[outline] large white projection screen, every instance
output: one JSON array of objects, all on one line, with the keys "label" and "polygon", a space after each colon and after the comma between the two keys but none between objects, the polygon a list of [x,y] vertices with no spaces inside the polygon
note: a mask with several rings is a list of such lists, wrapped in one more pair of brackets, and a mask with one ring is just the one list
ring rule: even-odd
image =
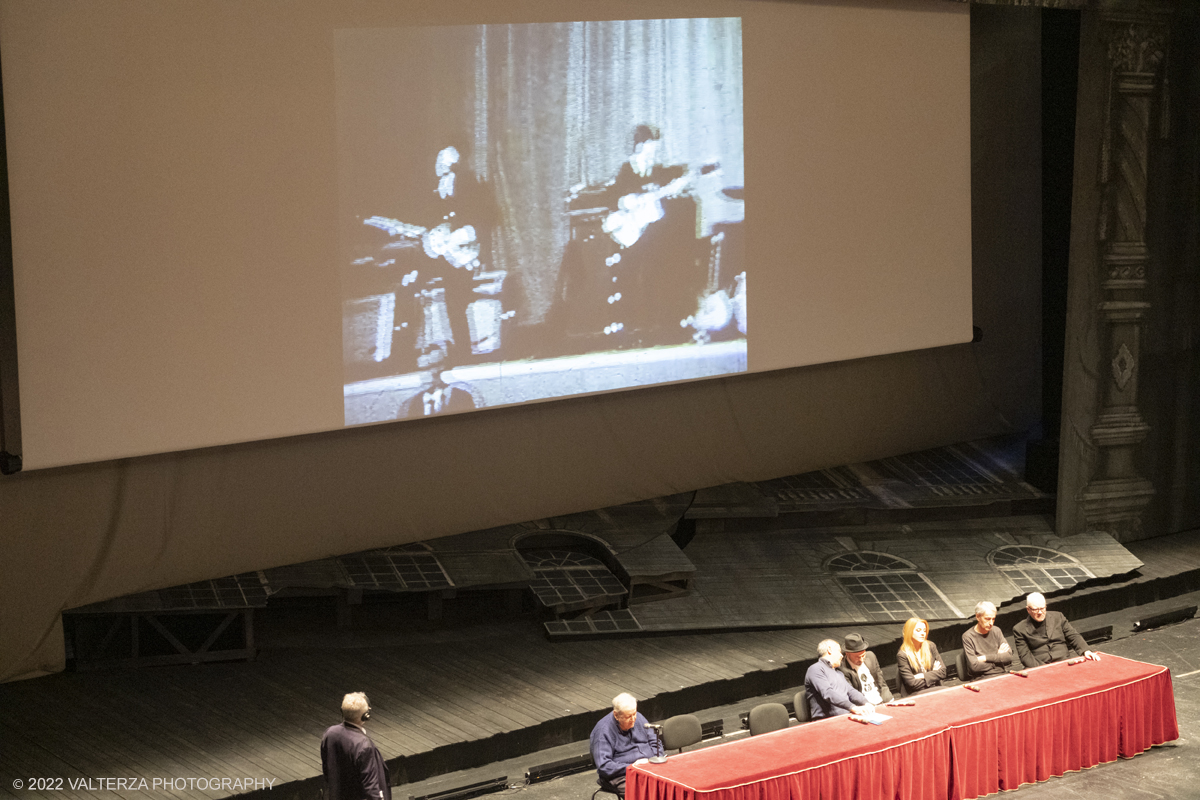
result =
[{"label": "large white projection screen", "polygon": [[335,38],[341,214],[347,246],[343,259],[346,424],[366,423],[742,372],[746,369],[746,272],[742,251],[744,219],[741,20],[729,18],[619,21],[339,32]]},{"label": "large white projection screen", "polygon": [[468,2],[248,3],[232,0],[60,3],[8,0],[0,4],[0,35],[12,217],[23,455],[26,469],[209,446],[642,386],[806,365],[965,342],[970,336],[969,27],[967,9],[944,3],[591,2]]}]

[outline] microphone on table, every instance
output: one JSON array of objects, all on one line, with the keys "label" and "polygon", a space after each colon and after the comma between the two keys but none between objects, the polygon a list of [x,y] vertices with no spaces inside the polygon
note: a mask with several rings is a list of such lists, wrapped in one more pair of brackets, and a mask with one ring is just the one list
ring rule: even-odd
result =
[{"label": "microphone on table", "polygon": [[963,688],[964,688],[977,693],[981,691],[979,687],[972,684],[963,684]]},{"label": "microphone on table", "polygon": [[1015,671],[1012,671],[1010,674],[1019,676],[1025,678],[1029,677],[1029,672],[1026,670],[1019,670]]},{"label": "microphone on table", "polygon": [[[644,728],[650,730],[654,730],[657,735],[660,753],[665,752],[662,741],[662,737],[663,725],[654,723],[644,723]],[[665,755],[654,755],[648,759],[649,763],[658,764],[665,763],[667,759]]]}]

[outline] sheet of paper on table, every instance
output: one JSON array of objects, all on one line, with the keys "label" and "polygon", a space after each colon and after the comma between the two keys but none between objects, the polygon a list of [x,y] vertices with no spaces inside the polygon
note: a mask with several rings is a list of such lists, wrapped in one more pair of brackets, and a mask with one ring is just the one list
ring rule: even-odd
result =
[{"label": "sheet of paper on table", "polygon": [[893,718],[891,716],[876,712],[869,715],[856,714],[852,716],[855,720],[876,725],[880,725]]}]

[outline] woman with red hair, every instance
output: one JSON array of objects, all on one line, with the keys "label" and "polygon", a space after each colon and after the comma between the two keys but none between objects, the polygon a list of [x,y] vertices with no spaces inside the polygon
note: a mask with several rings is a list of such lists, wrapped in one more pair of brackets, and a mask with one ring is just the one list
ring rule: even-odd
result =
[{"label": "woman with red hair", "polygon": [[947,667],[942,661],[936,645],[927,640],[929,629],[927,621],[913,617],[906,622],[903,631],[903,643],[897,656],[897,664],[900,683],[900,696],[905,697],[940,685],[947,679]]}]

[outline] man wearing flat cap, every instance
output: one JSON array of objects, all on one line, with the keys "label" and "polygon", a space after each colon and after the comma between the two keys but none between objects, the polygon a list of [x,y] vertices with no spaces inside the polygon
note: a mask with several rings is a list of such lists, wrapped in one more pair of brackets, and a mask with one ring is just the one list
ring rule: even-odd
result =
[{"label": "man wearing flat cap", "polygon": [[867,643],[858,633],[851,633],[845,637],[843,649],[845,658],[839,668],[850,684],[865,696],[873,706],[892,701],[893,696],[885,680],[875,655],[867,650]]}]

